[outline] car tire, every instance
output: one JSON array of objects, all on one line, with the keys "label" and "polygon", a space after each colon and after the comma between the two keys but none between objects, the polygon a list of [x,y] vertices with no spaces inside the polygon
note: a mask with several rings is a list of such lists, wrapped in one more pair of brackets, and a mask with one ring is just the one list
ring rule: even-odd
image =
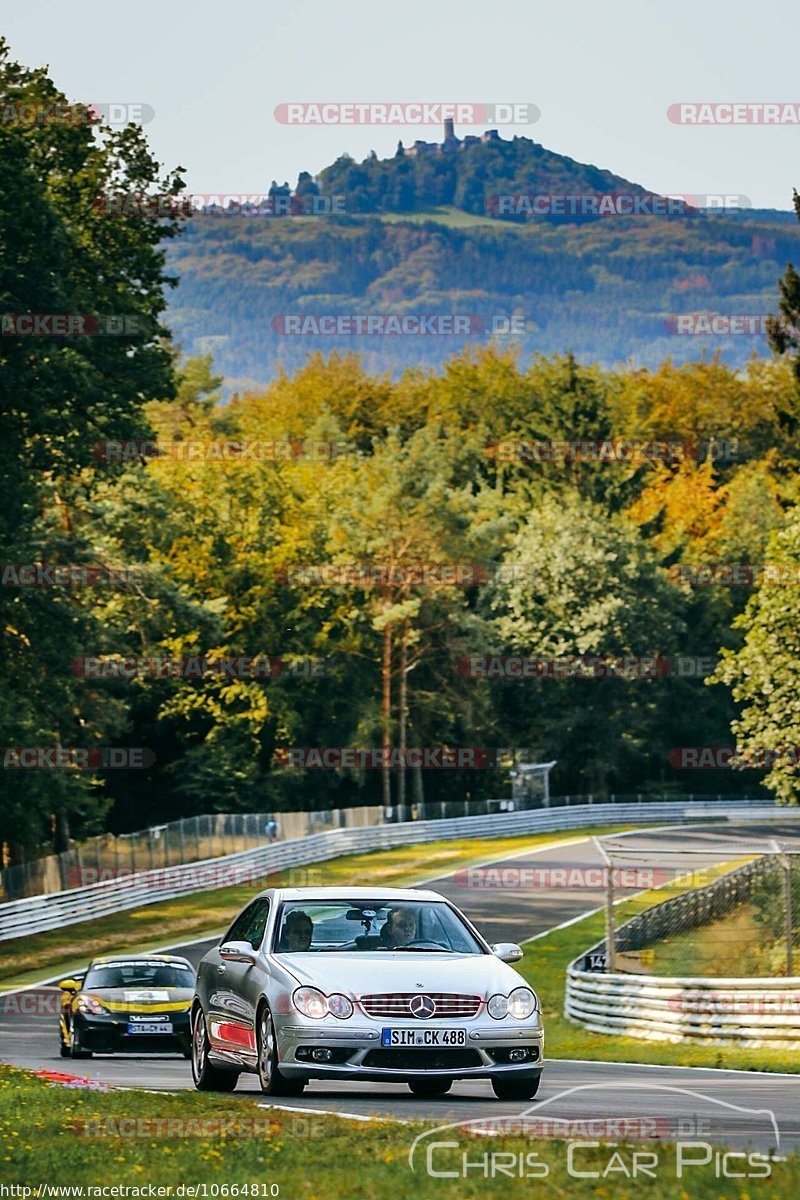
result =
[{"label": "car tire", "polygon": [[69,1051],[69,1057],[73,1059],[92,1059],[92,1052],[81,1049],[80,1045],[73,1030],[71,1045]]},{"label": "car tire", "polygon": [[205,1019],[202,1008],[198,1005],[192,1018],[192,1047],[190,1055],[195,1089],[204,1091],[233,1092],[238,1081],[239,1072],[215,1067],[209,1063],[208,1052],[208,1039]]},{"label": "car tire", "polygon": [[408,1085],[412,1093],[416,1096],[422,1098],[434,1098],[443,1096],[449,1092],[452,1086],[453,1080],[432,1078],[433,1079],[417,1079],[408,1081]]},{"label": "car tire", "polygon": [[61,1039],[60,1044],[60,1056],[63,1058],[69,1058],[71,1055],[70,1049]]},{"label": "car tire", "polygon": [[280,1072],[278,1065],[278,1053],[274,1025],[269,1007],[265,1003],[259,1009],[256,1025],[257,1053],[257,1073],[262,1093],[266,1095],[300,1096],[305,1088],[306,1080],[289,1079]]},{"label": "car tire", "polygon": [[518,1079],[501,1077],[492,1077],[491,1082],[495,1097],[501,1100],[509,1100],[522,1101],[534,1098],[538,1091],[540,1083],[540,1076],[533,1078]]}]

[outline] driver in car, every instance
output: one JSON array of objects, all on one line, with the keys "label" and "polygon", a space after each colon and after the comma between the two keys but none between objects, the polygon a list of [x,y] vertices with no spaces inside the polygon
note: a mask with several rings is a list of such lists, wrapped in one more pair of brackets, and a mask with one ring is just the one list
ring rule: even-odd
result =
[{"label": "driver in car", "polygon": [[404,947],[416,939],[416,919],[412,910],[400,907],[391,911],[388,917],[382,936],[390,948]]},{"label": "driver in car", "polygon": [[290,952],[303,952],[310,949],[313,933],[313,923],[308,914],[301,910],[291,910],[285,920],[281,942],[282,950]]}]

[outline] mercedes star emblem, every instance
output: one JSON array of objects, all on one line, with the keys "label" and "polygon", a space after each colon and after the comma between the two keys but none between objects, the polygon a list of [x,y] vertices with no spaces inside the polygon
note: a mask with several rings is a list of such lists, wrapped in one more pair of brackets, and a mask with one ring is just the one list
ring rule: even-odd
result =
[{"label": "mercedes star emblem", "polygon": [[419,995],[412,998],[410,1002],[410,1009],[412,1016],[421,1019],[429,1019],[434,1015],[436,1007],[432,998],[427,995]]}]

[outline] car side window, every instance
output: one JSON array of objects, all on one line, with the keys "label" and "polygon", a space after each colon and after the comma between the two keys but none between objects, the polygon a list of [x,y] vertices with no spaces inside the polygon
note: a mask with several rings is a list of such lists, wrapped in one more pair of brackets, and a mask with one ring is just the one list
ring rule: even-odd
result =
[{"label": "car side window", "polygon": [[249,904],[236,919],[225,936],[222,942],[237,941],[246,941],[255,949],[259,949],[263,940],[269,912],[270,903],[268,898],[260,898]]}]

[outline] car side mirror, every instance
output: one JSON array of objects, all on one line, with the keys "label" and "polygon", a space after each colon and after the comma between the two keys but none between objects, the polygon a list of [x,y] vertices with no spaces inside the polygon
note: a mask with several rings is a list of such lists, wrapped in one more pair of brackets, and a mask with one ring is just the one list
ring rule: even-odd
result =
[{"label": "car side mirror", "polygon": [[523,957],[523,951],[519,944],[504,942],[495,944],[491,948],[491,952],[502,961],[508,963],[519,962]]},{"label": "car side mirror", "polygon": [[219,948],[219,953],[221,958],[227,962],[237,962],[252,965],[256,963],[257,959],[257,952],[250,943],[243,941],[234,941],[223,943]]},{"label": "car side mirror", "polygon": [[73,978],[66,978],[58,981],[58,987],[66,992],[78,992],[82,986],[81,982]]}]

